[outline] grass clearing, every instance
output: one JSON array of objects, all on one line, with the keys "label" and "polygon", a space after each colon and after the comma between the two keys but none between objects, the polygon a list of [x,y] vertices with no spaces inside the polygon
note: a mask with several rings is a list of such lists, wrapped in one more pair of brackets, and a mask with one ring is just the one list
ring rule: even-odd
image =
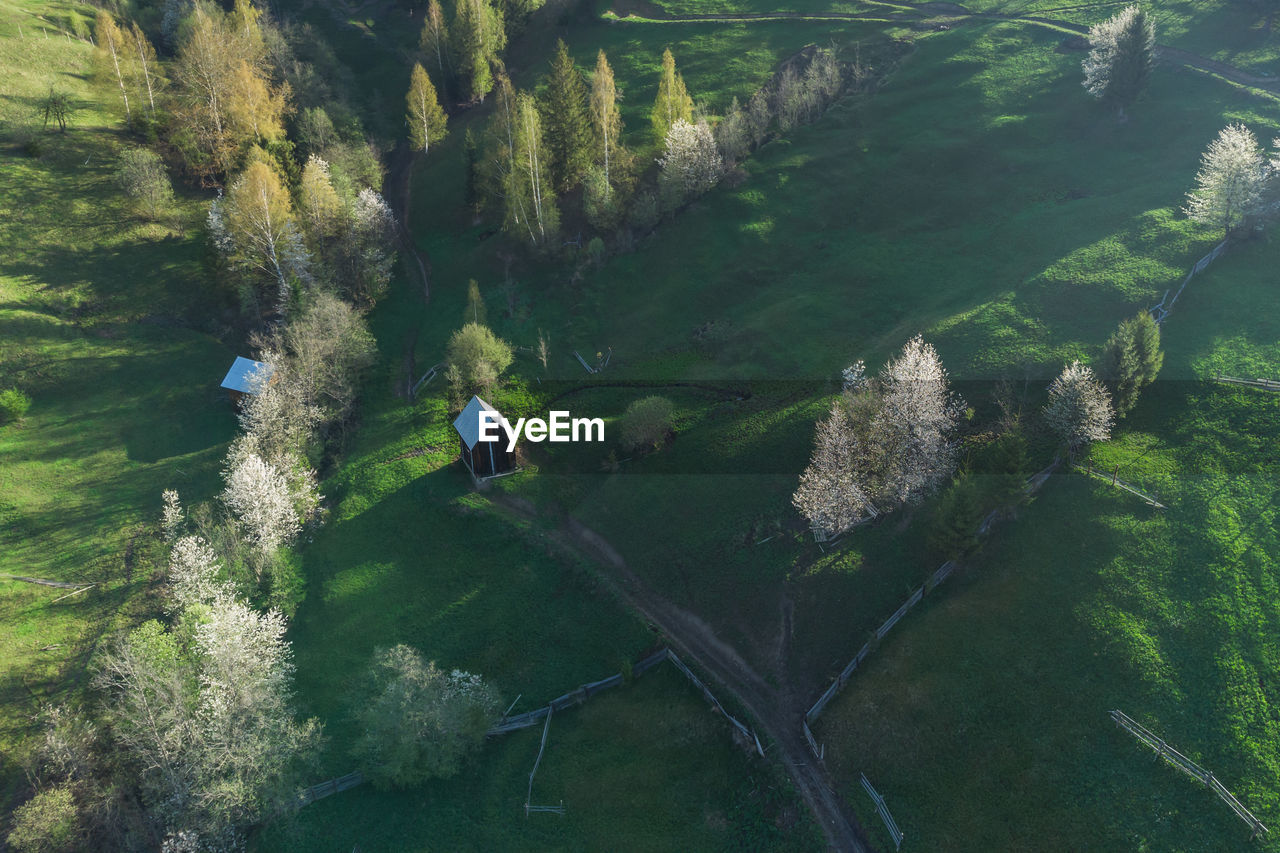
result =
[{"label": "grass clearing", "polygon": [[[144,605],[155,544],[149,533],[162,489],[176,486],[188,500],[208,498],[216,488],[219,458],[234,429],[234,414],[216,387],[234,353],[207,331],[217,331],[223,307],[204,284],[200,198],[179,197],[176,228],[137,222],[113,180],[115,152],[132,142],[122,135],[115,104],[91,82],[91,46],[58,32],[93,17],[90,8],[70,3],[6,2],[0,6],[0,74],[6,82],[0,101],[0,351],[0,387],[17,386],[30,395],[34,404],[21,423],[0,427],[0,573],[97,584],[92,590],[53,604],[66,591],[0,580],[0,773],[6,781],[0,802],[7,802],[21,778],[16,768],[35,713],[44,701],[74,697],[97,637]],[[41,129],[36,106],[52,85],[69,93],[78,106],[66,135]],[[41,157],[29,157],[18,143],[29,136],[42,147]]]}]

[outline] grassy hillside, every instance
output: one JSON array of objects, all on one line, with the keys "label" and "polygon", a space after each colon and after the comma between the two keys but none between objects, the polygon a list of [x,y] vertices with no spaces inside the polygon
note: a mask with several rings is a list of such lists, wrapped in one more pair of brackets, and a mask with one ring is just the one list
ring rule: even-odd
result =
[{"label": "grassy hillside", "polygon": [[[150,528],[163,487],[177,487],[189,498],[207,498],[216,486],[216,466],[235,425],[232,411],[216,388],[234,353],[213,336],[221,310],[204,285],[199,199],[181,199],[175,226],[142,224],[133,216],[112,177],[116,152],[126,144],[115,105],[91,80],[92,47],[64,34],[90,18],[92,9],[76,4],[0,3],[0,175],[0,388],[20,387],[34,402],[23,423],[0,427],[0,573],[97,584],[92,590],[54,604],[65,591],[0,579],[0,776],[12,781],[31,716],[45,700],[74,696],[96,638],[137,602],[149,583]],[[70,94],[77,107],[66,134],[43,129],[37,103],[53,87]]]},{"label": "grassy hillside", "polygon": [[[1160,512],[1107,485],[1077,476],[1060,476],[976,558],[965,579],[893,635],[825,716],[819,730],[850,800],[873,826],[875,817],[856,784],[859,771],[873,777],[905,830],[932,846],[959,850],[1026,845],[1086,849],[1235,850],[1249,830],[1210,793],[1151,758],[1105,715],[1114,707],[1129,713],[1211,771],[1270,827],[1280,818],[1276,628],[1280,623],[1280,566],[1276,565],[1278,473],[1275,445],[1280,395],[1194,380],[1169,379],[1151,388],[1113,441],[1094,447],[1089,461],[1157,495],[1170,508]],[[1280,375],[1274,318],[1280,302],[1267,270],[1276,261],[1275,245],[1256,241],[1239,247],[1191,285],[1165,327],[1169,375]],[[1259,849],[1278,848],[1274,837]]]}]

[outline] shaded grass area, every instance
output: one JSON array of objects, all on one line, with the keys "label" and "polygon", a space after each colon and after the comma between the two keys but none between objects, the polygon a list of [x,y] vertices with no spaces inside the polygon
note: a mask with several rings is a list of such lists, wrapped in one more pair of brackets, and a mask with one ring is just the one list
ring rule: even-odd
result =
[{"label": "shaded grass area", "polygon": [[[871,824],[875,815],[854,783],[865,771],[882,790],[904,830],[932,846],[961,850],[1025,846],[1084,849],[1235,850],[1249,831],[1213,794],[1151,759],[1105,715],[1118,706],[1210,770],[1269,826],[1280,818],[1277,683],[1280,570],[1275,561],[1280,491],[1275,443],[1280,395],[1174,377],[1150,388],[1113,441],[1093,447],[1088,461],[1158,495],[1170,509],[1158,513],[1107,484],[1077,476],[1056,477],[1016,523],[1000,529],[962,581],[919,615],[904,622],[823,718],[820,732],[848,797]],[[1275,297],[1264,272],[1276,251],[1269,243],[1245,244],[1194,282],[1164,327],[1171,376],[1222,368],[1271,376],[1279,369],[1271,328]],[[1278,848],[1274,837],[1259,848]]]},{"label": "shaded grass area", "polygon": [[486,742],[481,773],[469,768],[454,780],[437,780],[410,792],[379,792],[364,786],[308,807],[295,827],[281,827],[262,839],[262,849],[347,849],[354,845],[367,850],[645,850],[816,850],[822,847],[817,829],[806,822],[782,780],[731,741],[729,727],[671,666],[663,666],[634,682],[552,717],[547,747],[533,784],[533,805],[565,805],[565,815],[523,813],[528,781],[542,733],[541,725]]},{"label": "shaded grass area", "polygon": [[[231,408],[216,387],[233,353],[205,330],[218,328],[223,306],[204,281],[199,199],[180,196],[172,224],[148,224],[137,221],[111,176],[117,151],[128,144],[115,103],[92,82],[92,47],[63,34],[91,21],[94,10],[77,4],[20,2],[0,6],[0,222],[0,388],[17,386],[34,401],[22,423],[0,427],[0,572],[97,585],[90,591],[53,603],[67,591],[3,581],[0,590],[0,770],[5,780],[0,803],[7,803],[22,783],[17,769],[34,714],[46,700],[75,699],[84,683],[84,667],[100,635],[145,613],[158,543],[150,532],[162,488],[177,487],[190,502],[213,494],[221,451],[235,428]],[[77,107],[66,135],[42,129],[37,103],[52,87],[68,92]],[[18,144],[29,139],[39,148],[39,158]]]}]

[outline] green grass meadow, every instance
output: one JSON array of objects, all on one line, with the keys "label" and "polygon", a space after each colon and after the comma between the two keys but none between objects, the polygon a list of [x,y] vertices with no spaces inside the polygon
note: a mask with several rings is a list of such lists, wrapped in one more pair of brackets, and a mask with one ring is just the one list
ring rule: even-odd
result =
[{"label": "green grass meadow", "polygon": [[[3,3],[0,12],[0,211],[0,388],[19,387],[34,401],[22,422],[0,427],[0,573],[96,584],[93,589],[56,603],[68,591],[0,579],[0,768],[5,802],[19,783],[18,763],[42,702],[75,698],[84,682],[85,665],[102,631],[127,623],[150,589],[155,542],[151,532],[163,488],[176,487],[190,500],[209,497],[215,488],[218,462],[236,424],[230,406],[216,388],[234,352],[208,332],[222,307],[205,283],[200,200],[181,197],[176,226],[139,223],[112,178],[115,153],[129,142],[121,132],[117,107],[91,80],[91,46],[64,35],[91,18],[91,10],[77,4]],[[42,129],[37,103],[53,86],[69,93],[78,105],[66,134]],[[38,158],[27,156],[18,141],[31,133],[43,152]]]}]

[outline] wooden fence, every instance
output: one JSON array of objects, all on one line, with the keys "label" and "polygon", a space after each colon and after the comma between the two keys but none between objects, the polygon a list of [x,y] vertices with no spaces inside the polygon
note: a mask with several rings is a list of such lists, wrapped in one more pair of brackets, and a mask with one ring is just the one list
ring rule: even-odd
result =
[{"label": "wooden fence", "polygon": [[[903,603],[875,632],[874,640],[868,640],[806,713],[802,722],[802,730],[815,756],[821,761],[825,756],[825,746],[819,743],[813,734],[811,727],[819,718],[829,703],[846,685],[853,674],[871,653],[874,644],[878,644],[899,621],[931,591],[948,578],[959,565],[953,560],[947,560],[919,588],[915,589]],[[1040,488],[1060,463],[1056,458],[1049,466],[1026,480],[1023,491],[1030,495]],[[982,521],[977,532],[980,537],[988,532],[999,511],[994,509]]]},{"label": "wooden fence", "polygon": [[[550,717],[553,712],[579,705],[600,692],[624,683],[624,675],[619,673],[608,678],[585,684],[555,699],[541,708],[514,716],[505,715],[485,732],[490,737],[534,726],[545,718],[542,744],[529,781],[529,796],[526,800],[526,813],[541,811],[563,812],[563,806],[530,806],[532,781],[546,743]],[[638,677],[665,661],[669,661],[701,692],[704,697],[755,749],[760,756],[764,758],[764,750],[755,732],[727,711],[720,701],[671,649],[665,647],[633,665],[631,669],[631,678]],[[362,784],[365,780],[359,771],[308,787],[300,792],[296,806],[300,808],[317,800]]]},{"label": "wooden fence", "polygon": [[1198,274],[1204,270],[1226,250],[1229,241],[1226,238],[1194,265],[1171,300],[1167,290],[1159,303],[1148,311],[1158,325],[1166,319],[1172,308],[1189,282]]},{"label": "wooden fence", "polygon": [[300,808],[313,802],[360,785],[365,781],[361,773],[357,771],[343,776],[334,778],[305,789],[299,793],[297,807]]},{"label": "wooden fence", "polygon": [[[487,736],[495,736],[535,725],[554,710],[562,710],[580,704],[598,693],[623,683],[623,675],[619,673],[604,679],[583,685],[553,700],[546,706],[514,716],[504,716],[486,732]],[[633,665],[632,676],[636,678],[669,658],[670,651],[665,648]]]},{"label": "wooden fence", "polygon": [[552,714],[548,712],[541,739],[540,746],[533,768],[530,773],[525,808],[526,817],[532,812],[554,813],[564,815],[563,803],[557,806],[535,806],[531,804],[533,781],[538,768],[546,746]]},{"label": "wooden fence", "polygon": [[1205,770],[1172,747],[1117,708],[1109,713],[1117,724],[1131,733],[1140,741],[1155,750],[1158,758],[1162,758],[1169,764],[1213,790],[1251,829],[1250,841],[1269,831],[1256,816],[1240,803],[1237,798],[1220,783],[1211,772]]},{"label": "wooden fence", "polygon": [[887,808],[884,799],[871,784],[865,775],[860,773],[861,784],[873,801],[877,812],[881,818],[895,845],[895,849],[899,849],[904,836]]},{"label": "wooden fence", "polygon": [[1280,392],[1280,381],[1260,378],[1248,379],[1228,376],[1218,373],[1213,377],[1214,381],[1227,384],[1236,384],[1276,392]]},{"label": "wooden fence", "polygon": [[[600,692],[623,683],[623,674],[617,674],[607,678],[584,685],[551,701],[548,705],[513,717],[505,716],[486,732],[489,737],[532,726],[555,711],[578,705]],[[755,748],[763,758],[764,752],[762,746],[754,731],[730,714],[710,690],[684,663],[674,652],[666,647],[632,666],[632,678],[637,677],[665,661],[670,661],[703,695],[706,700],[730,722]]]},{"label": "wooden fence", "polygon": [[1118,474],[1095,469],[1086,462],[1082,465],[1074,465],[1076,469],[1094,478],[1103,480],[1120,489],[1130,493],[1140,498],[1150,506],[1159,509],[1166,509],[1167,507],[1159,502],[1156,495],[1149,494],[1128,483],[1118,479]]}]

